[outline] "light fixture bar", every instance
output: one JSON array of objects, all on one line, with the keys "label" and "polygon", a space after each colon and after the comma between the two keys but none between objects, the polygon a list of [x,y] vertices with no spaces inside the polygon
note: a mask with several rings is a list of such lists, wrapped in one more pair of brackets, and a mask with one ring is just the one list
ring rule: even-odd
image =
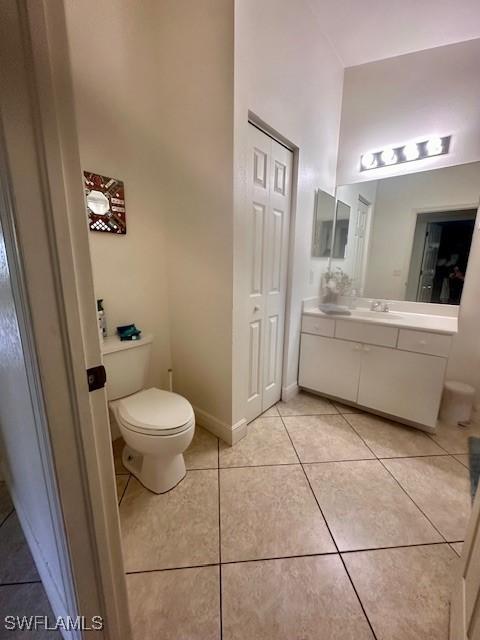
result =
[{"label": "light fixture bar", "polygon": [[390,147],[374,152],[369,152],[362,155],[360,161],[360,170],[365,171],[423,159],[440,155],[447,154],[450,148],[451,136],[435,137],[419,142],[411,142],[400,146]]}]

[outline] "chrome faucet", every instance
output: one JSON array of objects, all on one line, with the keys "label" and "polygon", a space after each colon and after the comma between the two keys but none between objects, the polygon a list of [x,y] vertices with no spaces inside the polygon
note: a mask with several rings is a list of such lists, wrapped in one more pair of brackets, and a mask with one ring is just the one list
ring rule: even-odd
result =
[{"label": "chrome faucet", "polygon": [[371,311],[382,312],[389,312],[389,308],[388,303],[384,302],[383,303],[379,300],[372,300],[370,305],[370,309]]}]

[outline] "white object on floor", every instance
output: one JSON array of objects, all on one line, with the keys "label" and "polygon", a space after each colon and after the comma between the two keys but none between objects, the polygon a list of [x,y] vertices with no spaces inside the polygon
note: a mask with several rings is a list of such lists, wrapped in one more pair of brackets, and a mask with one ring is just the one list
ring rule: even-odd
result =
[{"label": "white object on floor", "polygon": [[440,419],[448,424],[464,424],[469,422],[472,414],[475,391],[473,387],[465,383],[454,381],[446,381],[444,389],[440,413]]},{"label": "white object on floor", "polygon": [[107,374],[107,394],[110,405],[126,444],[122,456],[123,465],[147,488],[156,493],[163,493],[171,489],[181,481],[186,473],[183,454],[193,438],[195,427],[195,418],[192,406],[186,399],[175,393],[154,388],[144,389],[145,378],[153,337],[147,335],[136,341],[120,341],[118,337],[107,338],[102,346],[104,364]]}]

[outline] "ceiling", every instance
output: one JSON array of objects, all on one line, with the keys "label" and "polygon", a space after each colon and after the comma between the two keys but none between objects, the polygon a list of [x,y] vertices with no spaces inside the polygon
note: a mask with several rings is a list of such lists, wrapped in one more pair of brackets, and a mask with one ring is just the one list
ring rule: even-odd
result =
[{"label": "ceiling", "polygon": [[346,67],[480,37],[480,0],[310,0],[312,9],[319,19],[323,34],[329,41]]}]

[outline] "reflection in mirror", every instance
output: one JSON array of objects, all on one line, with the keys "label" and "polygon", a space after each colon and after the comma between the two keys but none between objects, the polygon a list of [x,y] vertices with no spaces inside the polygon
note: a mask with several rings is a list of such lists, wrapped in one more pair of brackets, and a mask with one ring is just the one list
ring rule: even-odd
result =
[{"label": "reflection in mirror", "polygon": [[319,189],[315,193],[315,203],[314,220],[312,240],[312,257],[324,257],[329,258],[331,254],[333,234],[333,227],[335,212],[335,197]]},{"label": "reflection in mirror", "polygon": [[337,187],[337,199],[351,208],[349,229],[344,247],[334,239],[332,262],[335,266],[335,258],[344,258],[340,266],[351,278],[358,295],[374,299],[401,300],[458,305],[461,298],[477,211],[477,205],[480,193],[480,163],[467,164]]},{"label": "reflection in mirror", "polygon": [[338,259],[344,259],[346,256],[346,250],[349,230],[350,206],[338,199],[336,206],[335,229],[334,233],[332,257]]}]

